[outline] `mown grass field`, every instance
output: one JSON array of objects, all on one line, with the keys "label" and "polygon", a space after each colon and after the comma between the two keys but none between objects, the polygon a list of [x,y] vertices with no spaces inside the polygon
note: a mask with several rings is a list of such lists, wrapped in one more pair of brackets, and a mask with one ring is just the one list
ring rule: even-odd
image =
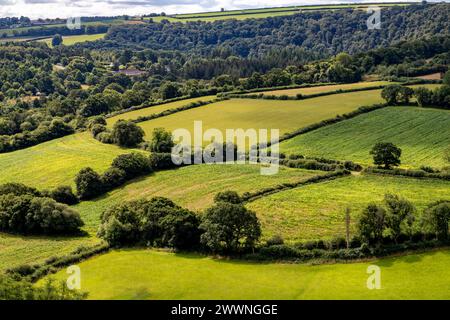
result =
[{"label": "mown grass field", "polygon": [[13,182],[19,182],[42,189],[47,188],[52,188],[62,184],[69,185],[73,185],[74,178],[80,169],[88,166],[100,172],[104,171],[108,168],[115,157],[121,154],[129,153],[133,150],[123,148],[113,145],[104,144],[91,137],[90,133],[85,132],[83,133],[75,134],[58,139],[43,143],[33,147],[8,153],[0,154],[0,166],[1,170],[0,183]]},{"label": "mown grass field", "polygon": [[[270,300],[285,299],[293,300],[306,299],[449,299],[448,280],[450,276],[450,250],[446,250],[389,258],[358,263],[323,265],[318,266],[299,264],[268,264],[229,260],[217,260],[193,254],[177,254],[144,250],[122,250],[95,257],[79,264],[81,271],[81,290],[89,292],[89,299],[208,299],[266,299]],[[378,265],[381,270],[381,290],[369,290],[366,283],[368,278],[367,269],[369,265]],[[68,276],[64,269],[52,277],[64,281]]]},{"label": "mown grass field", "polygon": [[336,115],[352,111],[363,105],[370,105],[381,102],[380,89],[368,91],[347,93],[296,101],[292,100],[288,101],[251,99],[232,99],[181,112],[161,118],[147,121],[139,124],[144,130],[147,136],[150,136],[154,128],[161,127],[171,131],[180,128],[184,128],[193,132],[194,121],[203,121],[203,129],[217,128],[225,135],[225,129],[279,129],[281,135],[286,133],[322,120],[335,117]]},{"label": "mown grass field", "polygon": [[345,90],[363,88],[375,87],[383,85],[395,84],[393,82],[385,81],[366,81],[368,82],[363,82],[344,84],[329,85],[319,86],[315,86],[304,88],[298,88],[278,90],[267,91],[261,92],[265,95],[275,95],[279,96],[284,95],[291,96],[295,96],[298,94],[306,95],[327,92],[338,90]]},{"label": "mown grass field", "polygon": [[279,234],[289,241],[329,238],[336,236],[345,236],[345,211],[348,206],[351,210],[352,222],[351,224],[354,232],[357,218],[364,207],[371,202],[382,202],[386,193],[398,194],[412,201],[418,210],[418,215],[431,202],[443,199],[450,199],[450,182],[441,180],[419,179],[370,175],[354,175],[334,180],[305,186],[277,193],[257,200],[247,205],[248,208],[256,212],[262,224],[264,238]]},{"label": "mown grass field", "polygon": [[13,235],[2,233],[0,233],[0,275],[5,269],[25,264],[41,263],[50,257],[68,254],[81,246],[90,246],[100,242],[100,240],[94,237],[40,237]]},{"label": "mown grass field", "polygon": [[313,171],[293,169],[281,167],[278,174],[270,176],[260,175],[260,166],[247,164],[249,165],[196,165],[173,170],[158,172],[152,175],[138,179],[99,198],[91,201],[85,201],[74,207],[81,215],[86,224],[89,231],[95,232],[100,222],[100,214],[106,209],[112,205],[126,201],[157,196],[168,197],[178,204],[193,210],[205,209],[213,203],[214,196],[219,192],[226,190],[233,190],[241,194],[245,192],[255,191],[263,188],[277,185],[281,183],[298,181],[323,173],[319,171]]},{"label": "mown grass field", "polygon": [[376,142],[392,142],[402,149],[402,166],[419,168],[422,164],[437,167],[445,166],[445,162],[443,158],[444,150],[450,146],[450,111],[442,110],[411,107],[390,107],[355,117],[355,118],[331,125],[306,134],[295,137],[280,144],[280,151],[287,153],[299,153],[311,156],[322,156],[327,158],[351,160],[367,164],[372,164],[372,158],[369,152]]},{"label": "mown grass field", "polygon": [[[68,45],[66,46],[77,44],[75,43],[80,43],[90,41],[94,41],[96,40],[103,39],[106,34],[107,33],[102,33],[104,34],[89,34],[81,35],[67,36],[63,36],[63,45]],[[47,38],[49,39],[39,40],[44,42],[51,47],[52,45],[52,38]]]},{"label": "mown grass field", "polygon": [[185,106],[193,102],[204,101],[208,101],[216,98],[215,94],[214,95],[201,97],[182,100],[163,104],[151,107],[141,109],[124,113],[107,119],[107,123],[110,127],[116,122],[121,119],[126,120],[132,120],[142,116],[148,116],[153,114],[157,114],[167,110],[174,109]]}]

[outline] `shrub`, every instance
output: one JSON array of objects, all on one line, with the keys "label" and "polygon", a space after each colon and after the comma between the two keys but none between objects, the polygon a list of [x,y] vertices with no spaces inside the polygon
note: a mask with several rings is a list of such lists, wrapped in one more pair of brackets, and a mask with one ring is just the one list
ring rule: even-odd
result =
[{"label": "shrub", "polygon": [[127,180],[141,175],[147,174],[152,172],[152,168],[148,157],[141,153],[134,152],[132,153],[120,155],[114,159],[112,163],[112,167],[120,169],[124,171],[126,175]]},{"label": "shrub", "polygon": [[114,140],[110,132],[108,131],[104,131],[99,133],[94,137],[97,139],[97,140],[103,143],[108,144],[113,144],[114,142]]},{"label": "shrub", "polygon": [[29,195],[24,195],[18,196],[10,194],[0,196],[0,231],[10,232],[24,234],[41,234],[45,235],[54,234],[73,234],[79,232],[79,228],[84,224],[77,212],[65,205],[58,203],[52,199],[36,197]]},{"label": "shrub", "polygon": [[91,127],[91,131],[92,135],[94,138],[98,136],[97,135],[103,132],[106,132],[107,130],[106,126],[101,124],[96,124]]},{"label": "shrub", "polygon": [[90,199],[95,197],[103,193],[104,189],[101,179],[100,175],[92,169],[88,167],[81,170],[76,176],[75,180],[77,191],[78,196],[82,199]]},{"label": "shrub", "polygon": [[41,193],[36,189],[32,187],[29,187],[21,183],[8,183],[0,185],[0,195],[11,194],[18,196],[22,195],[26,195],[41,196]]},{"label": "shrub", "polygon": [[125,171],[121,169],[113,167],[111,167],[105,171],[101,177],[101,181],[103,185],[107,189],[111,189],[119,186],[125,183],[127,176]]},{"label": "shrub", "polygon": [[151,152],[162,153],[171,153],[172,148],[174,145],[174,143],[172,139],[172,134],[164,129],[165,128],[155,128],[152,134],[152,137],[149,143],[149,148]]},{"label": "shrub", "polygon": [[241,198],[236,191],[223,191],[225,192],[220,192],[214,196],[214,202],[218,203],[219,202],[225,202],[233,204],[239,204],[243,202]]},{"label": "shrub", "polygon": [[425,211],[423,217],[423,221],[425,228],[429,230],[435,234],[438,239],[444,241],[448,239],[449,228],[450,216],[450,201],[439,201],[429,205]]},{"label": "shrub", "polygon": [[59,186],[50,192],[50,197],[53,199],[57,202],[69,205],[73,205],[78,203],[79,201],[76,195],[72,192],[72,187],[68,186]]},{"label": "shrub", "polygon": [[266,241],[268,247],[269,246],[282,245],[284,244],[284,240],[281,235],[275,235]]},{"label": "shrub", "polygon": [[171,153],[151,153],[149,157],[149,162],[151,167],[154,171],[158,171],[163,170],[175,168],[179,166],[173,162]]},{"label": "shrub", "polygon": [[255,213],[246,209],[243,205],[224,202],[218,202],[212,208],[207,209],[203,217],[200,227],[204,232],[201,236],[201,243],[214,252],[236,253],[253,248],[261,235],[261,227]]},{"label": "shrub", "polygon": [[145,134],[142,128],[136,125],[133,121],[118,120],[114,125],[111,134],[112,139],[120,146],[127,147],[134,147],[143,142],[143,138]]},{"label": "shrub", "polygon": [[372,240],[378,243],[380,243],[383,237],[383,233],[385,229],[386,213],[385,209],[375,204],[369,204],[363,211],[359,219],[357,228],[359,233],[360,238],[366,243],[370,243]]}]

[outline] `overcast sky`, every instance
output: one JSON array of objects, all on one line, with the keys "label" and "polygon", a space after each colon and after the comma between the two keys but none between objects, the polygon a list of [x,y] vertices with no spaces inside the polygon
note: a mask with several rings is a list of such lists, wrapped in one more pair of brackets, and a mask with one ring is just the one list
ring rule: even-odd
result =
[{"label": "overcast sky", "polygon": [[[126,14],[131,15],[136,15],[165,12],[170,14],[220,10],[220,8],[231,9],[236,9],[292,5],[317,4],[340,3],[349,2],[360,3],[377,1],[375,0],[285,0],[180,0],[71,0],[0,0],[0,17],[13,16],[27,16],[31,18],[54,18],[58,17],[63,18],[81,16],[109,16]],[[397,0],[396,2],[408,1],[406,0]],[[377,0],[380,2],[388,2],[390,1]]]}]

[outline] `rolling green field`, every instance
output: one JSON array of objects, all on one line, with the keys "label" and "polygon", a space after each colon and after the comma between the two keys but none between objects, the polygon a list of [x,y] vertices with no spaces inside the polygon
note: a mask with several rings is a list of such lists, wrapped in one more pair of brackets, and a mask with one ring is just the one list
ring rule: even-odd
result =
[{"label": "rolling green field", "polygon": [[306,95],[327,92],[338,90],[358,89],[359,88],[375,87],[383,85],[394,84],[394,82],[384,81],[368,81],[366,82],[362,82],[346,84],[327,85],[321,86],[315,86],[303,88],[298,88],[278,90],[267,91],[261,92],[265,95],[280,95],[295,96],[298,94]]},{"label": "rolling green field", "polygon": [[[254,19],[271,17],[292,15],[304,12],[332,10],[346,9],[350,8],[364,10],[367,8],[367,4],[329,4],[327,5],[314,5],[294,6],[280,7],[234,10],[230,10],[210,12],[179,14],[164,16],[151,17],[154,21],[159,22],[165,19],[174,22],[201,21],[209,21],[207,22],[229,19],[235,19],[240,20],[253,18]],[[380,3],[376,5],[382,7],[393,6],[401,6],[410,5],[407,3]]]},{"label": "rolling green field", "polygon": [[1,167],[0,183],[13,182],[19,182],[42,189],[45,188],[52,188],[62,184],[71,185],[76,175],[80,169],[89,166],[101,172],[108,168],[115,157],[121,154],[132,152],[128,149],[124,149],[114,145],[104,144],[92,138],[90,133],[85,132],[83,133],[75,134],[40,144],[36,146],[25,149],[7,153],[0,154],[0,169]]},{"label": "rolling green field", "polygon": [[144,130],[147,136],[151,135],[154,128],[161,127],[171,131],[180,128],[184,128],[193,131],[194,121],[203,121],[203,131],[212,128],[217,128],[225,135],[225,129],[235,129],[239,128],[246,129],[252,128],[257,129],[280,129],[280,135],[325,119],[335,117],[336,115],[352,111],[363,105],[371,105],[382,101],[379,90],[346,93],[297,101],[291,100],[287,101],[251,99],[232,99],[181,112],[161,118],[147,121],[139,124]]},{"label": "rolling green field", "polygon": [[360,211],[370,202],[381,202],[387,192],[403,196],[413,202],[420,213],[429,203],[442,199],[450,199],[450,182],[441,180],[419,179],[370,175],[354,175],[334,180],[305,186],[277,193],[257,200],[247,205],[248,208],[256,212],[262,224],[263,236],[267,238],[277,234],[282,235],[286,240],[291,241],[327,238],[331,238],[335,236],[345,236],[345,210],[348,206],[351,210],[353,230]]},{"label": "rolling green field", "polygon": [[212,205],[214,196],[219,192],[226,190],[233,190],[241,193],[253,191],[287,182],[296,182],[321,173],[320,171],[312,171],[293,169],[281,167],[278,174],[270,176],[264,176],[260,174],[260,167],[256,165],[196,165],[181,168],[176,170],[162,171],[146,177],[135,180],[124,186],[110,192],[106,195],[92,201],[85,201],[74,207],[81,215],[86,224],[89,231],[95,232],[99,224],[100,214],[107,208],[117,203],[140,198],[150,198],[156,196],[162,196],[170,198],[178,204],[187,207],[192,210],[200,210]]},{"label": "rolling green field", "polygon": [[366,114],[295,137],[280,144],[280,151],[287,153],[299,153],[311,156],[321,156],[334,159],[351,160],[371,165],[372,159],[369,152],[376,142],[392,142],[401,148],[403,152],[401,158],[403,166],[417,168],[423,165],[442,167],[445,163],[443,157],[444,150],[450,145],[450,111],[442,110],[411,107],[390,107]]},{"label": "rolling green field", "polygon": [[68,254],[81,246],[90,246],[100,242],[100,240],[94,237],[40,237],[13,235],[2,233],[0,231],[0,275],[5,269],[25,264],[41,263],[50,257]]},{"label": "rolling green field", "polygon": [[[390,258],[358,263],[323,265],[318,266],[299,264],[262,264],[230,260],[217,260],[193,254],[177,254],[145,250],[122,250],[95,257],[79,264],[81,271],[81,290],[89,292],[90,299],[221,299],[287,299],[291,300],[306,299],[450,299],[448,284],[450,277],[450,249]],[[378,265],[381,270],[381,290],[369,290],[366,283],[368,278],[367,269],[368,265]],[[52,277],[65,281],[67,275],[64,269]]]},{"label": "rolling green field", "polygon": [[[104,34],[90,34],[70,36],[63,36],[63,45],[68,45],[66,46],[77,44],[75,43],[80,43],[89,41],[93,41],[101,39],[103,39],[106,34],[107,33],[102,33]],[[39,40],[48,44],[46,45],[52,46],[52,38],[47,38],[49,39]]]},{"label": "rolling green field", "polygon": [[142,116],[148,116],[153,114],[157,114],[167,110],[179,108],[189,104],[193,102],[203,101],[207,101],[212,100],[216,98],[216,96],[213,95],[201,97],[182,100],[163,104],[151,107],[141,109],[124,113],[107,119],[107,123],[110,127],[116,122],[121,119],[126,120],[132,120]]}]

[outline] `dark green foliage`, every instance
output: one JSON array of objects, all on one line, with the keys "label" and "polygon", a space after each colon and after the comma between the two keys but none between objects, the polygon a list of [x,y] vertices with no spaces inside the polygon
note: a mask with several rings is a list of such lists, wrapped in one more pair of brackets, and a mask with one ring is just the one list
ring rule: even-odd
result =
[{"label": "dark green foliage", "polygon": [[57,202],[69,205],[73,205],[78,203],[79,201],[77,197],[73,192],[71,186],[59,186],[50,192],[49,196]]},{"label": "dark green foliage", "polygon": [[205,211],[200,228],[204,232],[201,236],[201,243],[210,250],[214,252],[237,253],[245,251],[254,248],[261,235],[261,227],[255,213],[246,209],[243,205],[224,202],[220,202]]},{"label": "dark green foliage", "polygon": [[45,285],[37,287],[30,282],[24,280],[18,281],[14,280],[9,277],[0,274],[0,300],[53,300],[82,300],[87,298],[88,294],[83,292],[83,294],[75,290],[69,290],[64,280],[56,285],[53,280],[48,280],[43,284]]},{"label": "dark green foliage", "polygon": [[17,196],[13,194],[8,194],[0,196],[0,231],[24,234],[42,234],[46,235],[53,234],[72,234],[80,232],[79,228],[84,225],[78,213],[65,205],[57,202],[49,198],[35,197],[31,195],[27,195]]},{"label": "dark green foliage", "polygon": [[396,84],[392,85],[387,86],[382,90],[381,95],[383,99],[385,99],[387,104],[392,105],[396,105],[409,104],[409,102],[414,93],[414,90],[408,87],[403,86]]},{"label": "dark green foliage", "polygon": [[54,35],[51,42],[52,44],[52,46],[57,46],[62,44],[63,43],[63,39],[61,35],[59,34],[55,34],[57,35]]},{"label": "dark green foliage", "polygon": [[386,217],[386,210],[376,204],[369,204],[363,211],[359,219],[358,223],[358,227],[359,237],[367,243],[380,243],[383,238],[383,233],[385,229]]},{"label": "dark green foliage", "polygon": [[26,185],[19,183],[8,183],[0,185],[0,195],[12,194],[18,196],[24,195],[41,196],[41,193],[35,188],[26,186]]},{"label": "dark green foliage", "polygon": [[162,153],[171,153],[172,148],[174,144],[171,133],[167,131],[163,128],[155,128],[152,134],[152,137],[149,143],[149,149],[151,152]]},{"label": "dark green foliage", "polygon": [[370,153],[373,157],[374,164],[379,166],[383,165],[385,169],[389,169],[393,166],[397,166],[401,163],[400,159],[402,152],[402,150],[391,143],[387,142],[379,142],[371,149]]},{"label": "dark green foliage", "polygon": [[390,234],[397,244],[398,239],[402,233],[402,231],[406,231],[407,234],[412,235],[412,226],[415,220],[415,216],[414,216],[416,209],[413,204],[409,201],[397,195],[390,194],[386,194],[384,198],[387,210],[386,215],[386,226]]},{"label": "dark green foliage", "polygon": [[427,228],[436,235],[437,239],[442,240],[447,240],[449,236],[450,210],[450,201],[439,201],[428,206],[424,213],[424,224],[426,228]]},{"label": "dark green foliage", "polygon": [[111,134],[112,139],[120,146],[127,147],[134,147],[143,142],[143,138],[145,134],[142,128],[141,128],[131,121],[119,120],[114,125]]},{"label": "dark green foliage", "polygon": [[125,154],[117,156],[113,161],[111,166],[124,171],[126,175],[127,180],[131,179],[138,176],[150,173],[152,172],[152,169],[149,158],[145,155],[141,153],[133,152],[134,153]]},{"label": "dark green foliage", "polygon": [[100,175],[92,169],[88,167],[81,170],[77,175],[75,179],[76,189],[77,187],[77,193],[80,198],[84,200],[93,198],[103,193],[104,189],[101,179]]},{"label": "dark green foliage", "polygon": [[218,203],[220,202],[224,202],[234,204],[240,204],[243,202],[241,198],[237,192],[233,191],[224,191],[216,194],[214,198],[214,202]]},{"label": "dark green foliage", "polygon": [[127,179],[127,175],[125,171],[121,169],[114,167],[110,167],[105,171],[101,177],[101,179],[103,186],[107,187],[110,189],[120,186],[125,183]]},{"label": "dark green foliage", "polygon": [[158,153],[154,152],[150,154],[149,159],[150,165],[153,170],[153,171],[157,171],[170,169],[179,167],[179,165],[177,165],[173,162],[171,153]]},{"label": "dark green foliage", "polygon": [[143,244],[161,247],[169,247],[179,249],[191,249],[198,246],[200,233],[198,227],[199,221],[195,214],[174,204],[171,200],[165,198],[157,197],[150,200],[141,200],[123,203],[112,207],[104,212],[101,217],[101,225],[98,232],[99,237],[104,239],[114,246],[122,246]]}]

